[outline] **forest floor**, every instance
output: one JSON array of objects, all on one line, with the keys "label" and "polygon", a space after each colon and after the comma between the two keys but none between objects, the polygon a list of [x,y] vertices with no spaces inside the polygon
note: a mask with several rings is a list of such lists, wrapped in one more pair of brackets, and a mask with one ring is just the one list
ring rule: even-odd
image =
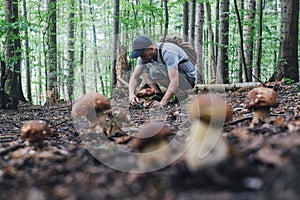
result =
[{"label": "forest floor", "polygon": [[[187,169],[184,162],[177,162],[156,171],[138,174],[119,171],[105,165],[90,153],[75,127],[70,117],[71,105],[43,106],[20,105],[18,111],[0,110],[0,199],[28,199],[32,200],[55,199],[130,199],[199,200],[224,200],[253,199],[258,200],[271,199],[275,200],[283,199],[294,200],[299,199],[300,193],[300,98],[299,85],[288,85],[274,84],[273,88],[278,94],[280,103],[279,107],[272,110],[271,122],[254,128],[250,127],[252,113],[245,109],[245,97],[249,89],[245,88],[235,91],[226,91],[222,95],[234,110],[233,121],[224,125],[223,136],[234,149],[228,159],[216,167],[207,168],[191,174]],[[132,123],[137,127],[149,120],[162,120],[170,125],[182,141],[188,135],[191,124],[191,120],[186,110],[186,104],[170,106],[156,111],[150,109],[129,109]],[[58,136],[54,137],[48,137],[44,142],[44,146],[39,148],[28,145],[20,140],[20,129],[22,122],[33,119],[45,120],[49,126],[56,129]],[[127,105],[127,97],[121,94],[111,103],[115,105]],[[107,145],[128,148],[128,144],[118,144],[114,141],[108,141]]]}]

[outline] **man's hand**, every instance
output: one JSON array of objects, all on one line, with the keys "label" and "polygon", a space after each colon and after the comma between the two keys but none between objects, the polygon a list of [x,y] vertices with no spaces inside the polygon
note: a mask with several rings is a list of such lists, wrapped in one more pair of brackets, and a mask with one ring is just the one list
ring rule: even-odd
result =
[{"label": "man's hand", "polygon": [[130,105],[136,106],[139,102],[139,98],[134,95],[132,96],[131,96],[129,100],[130,100]]},{"label": "man's hand", "polygon": [[160,107],[165,106],[163,105],[166,105],[161,102],[155,100],[153,101],[152,102],[149,107],[151,108]]}]

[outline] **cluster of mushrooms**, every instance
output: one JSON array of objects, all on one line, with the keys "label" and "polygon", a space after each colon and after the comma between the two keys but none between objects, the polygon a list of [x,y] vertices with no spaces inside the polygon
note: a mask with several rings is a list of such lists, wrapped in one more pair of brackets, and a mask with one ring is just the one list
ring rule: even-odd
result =
[{"label": "cluster of mushrooms", "polygon": [[[193,97],[188,105],[188,111],[193,121],[191,127],[189,140],[187,140],[187,149],[183,157],[187,166],[190,171],[196,171],[202,168],[218,164],[228,156],[228,146],[225,139],[221,136],[223,124],[232,119],[232,109],[221,97],[215,94],[199,94]],[[123,123],[128,124],[130,121],[130,117],[127,111],[119,106],[112,107],[108,98],[101,94],[97,93],[91,93],[84,95],[75,101],[72,107],[71,115],[73,119],[80,117],[87,119],[89,123],[89,127],[100,126],[104,134],[109,138],[113,137],[117,133],[122,131]],[[130,146],[135,150],[142,153],[152,152],[167,145],[167,137],[172,134],[172,128],[163,122],[149,122],[140,128],[135,137],[131,138]],[[260,123],[269,122],[270,114],[270,107],[278,107],[278,98],[276,94],[272,89],[264,87],[259,87],[251,90],[246,97],[246,107],[253,112],[253,119],[250,126],[254,126]],[[42,121],[33,120],[24,123],[21,132],[21,138],[34,144],[44,140],[50,131],[49,127]],[[158,157],[148,157],[147,160],[141,161],[151,164],[160,162],[159,159],[168,156],[168,150],[165,154]],[[109,124],[107,127],[107,116],[109,116]]]},{"label": "cluster of mushrooms", "polygon": [[[75,101],[72,107],[71,116],[74,119],[79,117],[83,117],[87,119],[90,124],[89,127],[94,127],[99,124],[102,131],[109,138],[111,138],[117,134],[117,133],[122,132],[121,127],[125,124],[130,123],[130,117],[128,113],[124,108],[116,106],[112,107],[108,98],[101,94],[97,93],[89,93],[84,95]],[[109,126],[107,128],[106,120],[106,116],[109,116],[110,120]]]}]

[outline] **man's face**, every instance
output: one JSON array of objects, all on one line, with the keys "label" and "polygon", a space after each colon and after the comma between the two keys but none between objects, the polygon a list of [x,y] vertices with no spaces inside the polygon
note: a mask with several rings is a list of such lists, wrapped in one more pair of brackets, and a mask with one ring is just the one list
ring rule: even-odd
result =
[{"label": "man's face", "polygon": [[153,56],[153,52],[151,48],[147,48],[149,49],[144,49],[143,54],[142,52],[141,59],[142,59],[144,63],[148,63],[151,62],[152,56]]}]

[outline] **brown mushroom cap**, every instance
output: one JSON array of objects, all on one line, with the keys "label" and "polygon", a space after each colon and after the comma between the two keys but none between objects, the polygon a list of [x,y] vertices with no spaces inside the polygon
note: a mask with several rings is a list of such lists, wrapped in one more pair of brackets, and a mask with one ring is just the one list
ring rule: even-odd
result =
[{"label": "brown mushroom cap", "polygon": [[146,146],[151,143],[161,139],[171,134],[172,132],[171,127],[168,125],[162,122],[151,122],[146,125],[140,128],[138,132],[134,138],[133,138],[131,143],[131,147],[135,149],[141,150]]},{"label": "brown mushroom cap", "polygon": [[104,95],[97,93],[90,93],[82,96],[77,100],[75,102],[72,107],[71,115],[73,118],[81,116],[85,116],[88,117],[88,116],[93,114],[94,113],[102,112],[106,109],[107,109],[111,106],[110,103],[109,99],[104,96]]},{"label": "brown mushroom cap", "polygon": [[107,111],[107,115],[108,114],[114,117],[114,119],[118,122],[126,122],[126,123],[130,122],[130,116],[127,111],[123,108],[121,107],[115,106],[113,107]]},{"label": "brown mushroom cap", "polygon": [[248,92],[247,96],[246,97],[246,108],[251,109],[266,107],[277,107],[279,103],[278,102],[278,98],[276,93],[273,89],[262,87],[257,87],[259,88],[255,88]]},{"label": "brown mushroom cap", "polygon": [[144,88],[136,92],[136,96],[139,97],[146,97],[151,96],[155,94],[155,91],[151,88]]},{"label": "brown mushroom cap", "polygon": [[40,120],[29,120],[31,121],[25,121],[21,129],[20,137],[23,139],[27,139],[30,142],[38,142],[44,140],[49,132],[50,132],[50,130],[46,123],[44,121]]},{"label": "brown mushroom cap", "polygon": [[229,121],[232,117],[232,110],[230,106],[226,103],[224,99],[217,95],[213,94],[198,94],[195,98],[191,100],[190,104],[188,106],[188,110],[190,114],[190,116],[194,119],[198,119],[207,123],[210,123],[211,121],[216,122],[216,123]]}]

